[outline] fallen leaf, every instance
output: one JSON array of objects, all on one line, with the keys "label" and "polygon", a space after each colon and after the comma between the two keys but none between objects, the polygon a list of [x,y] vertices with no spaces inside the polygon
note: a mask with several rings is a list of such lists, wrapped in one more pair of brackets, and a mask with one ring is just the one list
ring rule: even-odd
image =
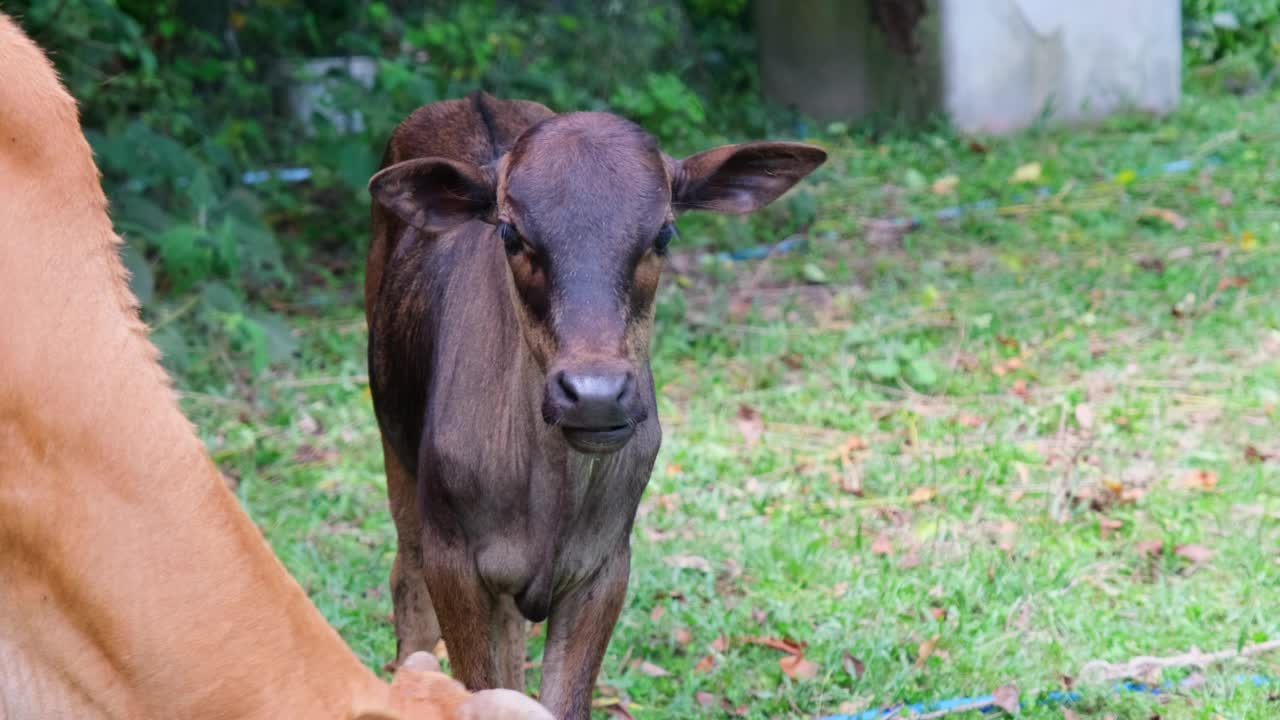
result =
[{"label": "fallen leaf", "polygon": [[1157,556],[1163,552],[1163,542],[1159,540],[1151,539],[1135,542],[1135,549],[1140,553],[1147,556]]},{"label": "fallen leaf", "polygon": [[1038,162],[1031,162],[1019,166],[1010,177],[1010,183],[1033,183],[1040,179],[1042,171],[1042,165]]},{"label": "fallen leaf", "polygon": [[916,668],[922,668],[928,659],[933,654],[940,636],[936,634],[920,643],[917,650],[917,657],[914,664]]},{"label": "fallen leaf", "polygon": [[967,142],[967,146],[970,151],[979,154],[984,154],[988,152],[988,147],[983,143],[977,140],[969,139]]},{"label": "fallen leaf", "polygon": [[1026,401],[1029,397],[1029,391],[1027,383],[1024,379],[1018,378],[1013,384],[1011,391],[1014,395]]},{"label": "fallen leaf", "polygon": [[316,464],[329,465],[338,459],[338,455],[337,451],[331,448],[319,449],[309,444],[304,443],[298,447],[293,455],[293,462],[299,464]]},{"label": "fallen leaf", "polygon": [[1082,430],[1088,431],[1093,427],[1094,421],[1094,415],[1091,406],[1085,403],[1081,403],[1075,406],[1074,415],[1077,423]]},{"label": "fallen leaf", "polygon": [[713,695],[704,691],[698,691],[695,695],[695,699],[700,706],[709,708],[718,704],[718,699]]},{"label": "fallen leaf", "polygon": [[817,664],[805,659],[800,655],[789,655],[779,659],[778,663],[784,673],[793,680],[802,681],[810,680],[816,677],[820,669]]},{"label": "fallen leaf", "polygon": [[604,711],[611,717],[621,720],[635,720],[633,715],[624,707],[620,700],[616,702],[608,704],[603,707]]},{"label": "fallen leaf", "polygon": [[842,715],[857,715],[863,712],[870,706],[872,698],[860,696],[852,700],[841,702],[837,707],[837,711]]},{"label": "fallen leaf", "polygon": [[713,655],[705,655],[694,667],[694,672],[706,672],[713,668],[716,662]]},{"label": "fallen leaf", "polygon": [[934,620],[939,621],[945,620],[947,613],[944,608],[936,607],[930,608],[930,613]]},{"label": "fallen leaf", "polygon": [[679,569],[690,569],[699,570],[705,572],[711,572],[712,568],[710,563],[706,558],[695,555],[672,555],[664,558],[664,563],[672,567]]},{"label": "fallen leaf", "polygon": [[1103,539],[1109,537],[1112,532],[1123,527],[1123,521],[1102,516],[1100,516],[1098,521],[1099,523],[1100,534]]},{"label": "fallen leaf", "polygon": [[1007,685],[997,688],[993,693],[992,704],[1000,708],[1010,714],[1016,714],[1020,711],[1019,693],[1018,688],[1013,685]]},{"label": "fallen leaf", "polygon": [[863,676],[865,672],[865,664],[859,659],[851,655],[849,652],[845,651],[842,656],[842,666],[847,674],[856,680],[860,680]]},{"label": "fallen leaf", "polygon": [[881,535],[874,540],[871,545],[870,550],[873,554],[882,555],[888,555],[892,553],[892,542],[887,536]]},{"label": "fallen leaf", "polygon": [[805,645],[789,639],[781,639],[769,637],[751,636],[746,636],[741,639],[743,643],[758,645],[778,650],[791,655],[802,655]]},{"label": "fallen leaf", "polygon": [[635,661],[635,667],[641,672],[650,677],[665,677],[671,674],[663,668],[655,664],[648,661]]},{"label": "fallen leaf", "polygon": [[915,228],[915,223],[908,220],[889,218],[877,218],[862,222],[864,241],[872,247],[889,250],[904,248],[903,237]]},{"label": "fallen leaf", "polygon": [[736,424],[748,446],[753,446],[759,441],[763,431],[763,421],[758,411],[749,405],[743,404],[738,407],[736,418]]},{"label": "fallen leaf", "polygon": [[656,503],[666,512],[673,513],[680,508],[680,499],[677,493],[660,494],[656,498]]},{"label": "fallen leaf", "polygon": [[1158,219],[1168,224],[1176,230],[1183,230],[1187,225],[1187,220],[1180,214],[1170,209],[1154,207],[1147,207],[1142,210],[1140,214],[1143,217]]},{"label": "fallen leaf", "polygon": [[860,466],[852,462],[845,462],[838,475],[840,491],[859,497],[864,496],[865,492],[863,484],[863,478]]},{"label": "fallen leaf", "polygon": [[927,486],[921,486],[912,491],[908,497],[908,501],[912,504],[922,504],[931,500],[937,496],[937,491],[933,487]]},{"label": "fallen leaf", "polygon": [[1240,242],[1240,247],[1242,250],[1249,251],[1256,249],[1257,245],[1257,237],[1250,231],[1246,230],[1241,233]]},{"label": "fallen leaf", "polygon": [[661,605],[655,605],[652,609],[650,615],[650,619],[653,623],[659,621],[665,614],[665,607]]},{"label": "fallen leaf", "polygon": [[1004,346],[1011,349],[1016,350],[1020,347],[1019,341],[1014,338],[1002,335],[997,335],[996,338],[999,343]]},{"label": "fallen leaf", "polygon": [[716,652],[722,653],[726,651],[728,647],[728,641],[725,635],[719,635],[710,645],[710,649]]},{"label": "fallen leaf", "polygon": [[953,174],[937,178],[931,185],[931,191],[937,195],[947,195],[954,192],[959,182],[959,177]]},{"label": "fallen leaf", "polygon": [[1206,684],[1207,679],[1201,672],[1193,672],[1185,678],[1179,683],[1179,687],[1183,689],[1194,689],[1202,687]]},{"label": "fallen leaf", "polygon": [[1228,289],[1237,289],[1246,287],[1249,283],[1249,278],[1241,276],[1228,276],[1220,279],[1216,286],[1218,291],[1222,291]]},{"label": "fallen leaf", "polygon": [[1203,564],[1212,558],[1212,551],[1202,546],[1194,544],[1183,544],[1174,547],[1174,554],[1185,559],[1194,564]]},{"label": "fallen leaf", "polygon": [[1218,483],[1218,475],[1212,471],[1201,469],[1192,469],[1182,476],[1178,486],[1185,489],[1191,489],[1205,491],[1213,491]]},{"label": "fallen leaf", "polygon": [[955,416],[954,421],[955,422],[960,425],[971,428],[977,428],[982,426],[985,422],[983,418],[972,414],[961,412]]},{"label": "fallen leaf", "polygon": [[687,647],[692,641],[692,634],[687,628],[678,628],[675,632],[675,641],[682,647]]},{"label": "fallen leaf", "polygon": [[1254,463],[1262,463],[1280,456],[1280,453],[1273,453],[1261,451],[1255,446],[1250,444],[1245,446],[1244,454],[1247,461]]}]

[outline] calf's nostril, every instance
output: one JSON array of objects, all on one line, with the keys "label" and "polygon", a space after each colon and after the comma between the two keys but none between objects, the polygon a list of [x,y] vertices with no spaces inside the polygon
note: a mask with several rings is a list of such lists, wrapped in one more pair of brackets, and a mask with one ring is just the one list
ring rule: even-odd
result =
[{"label": "calf's nostril", "polygon": [[567,399],[571,402],[577,402],[580,397],[572,377],[564,372],[560,372],[557,378],[557,382],[559,386],[564,393]]},{"label": "calf's nostril", "polygon": [[615,400],[620,403],[624,402],[630,395],[632,391],[634,383],[634,377],[631,373],[627,373],[623,379],[617,394]]}]

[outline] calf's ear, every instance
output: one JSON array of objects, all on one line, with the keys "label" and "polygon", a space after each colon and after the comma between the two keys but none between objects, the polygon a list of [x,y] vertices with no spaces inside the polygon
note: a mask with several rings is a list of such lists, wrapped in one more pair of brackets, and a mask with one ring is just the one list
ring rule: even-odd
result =
[{"label": "calf's ear", "polygon": [[409,225],[425,232],[436,234],[444,232],[470,219],[485,219],[490,215],[495,203],[496,189],[490,171],[467,163],[436,157],[428,157],[404,161],[385,168],[374,175],[369,182],[369,190],[374,200]]},{"label": "calf's ear", "polygon": [[775,200],[823,163],[828,156],[823,149],[808,144],[789,142],[753,142],[717,147],[675,162],[672,174],[672,207],[678,212],[688,210],[708,210],[725,213],[744,214],[760,209]]}]

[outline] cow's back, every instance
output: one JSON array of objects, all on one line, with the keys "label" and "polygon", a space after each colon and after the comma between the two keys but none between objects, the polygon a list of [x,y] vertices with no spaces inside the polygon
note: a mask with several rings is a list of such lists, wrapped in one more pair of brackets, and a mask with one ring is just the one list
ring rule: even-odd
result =
[{"label": "cow's back", "polygon": [[[543,105],[529,101],[497,99],[481,91],[460,99],[440,101],[423,106],[399,124],[393,133],[382,158],[380,169],[410,159],[426,157],[440,157],[482,166],[492,163],[505,152],[527,128],[555,114]],[[398,218],[374,201],[372,205],[372,237],[367,262],[365,286],[366,313],[371,313],[380,287],[384,269],[395,247],[407,230]]]}]

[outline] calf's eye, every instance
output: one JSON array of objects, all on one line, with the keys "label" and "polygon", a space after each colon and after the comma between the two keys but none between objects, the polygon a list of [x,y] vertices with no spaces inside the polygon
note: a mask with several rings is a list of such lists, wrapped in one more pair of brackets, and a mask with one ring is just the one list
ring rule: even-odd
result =
[{"label": "calf's eye", "polygon": [[660,255],[665,255],[668,247],[677,234],[673,224],[667,222],[660,230],[654,240],[654,249]]},{"label": "calf's eye", "polygon": [[497,228],[499,236],[503,242],[506,253],[510,256],[518,255],[524,248],[524,243],[517,230],[510,224],[505,222],[498,224]]}]

